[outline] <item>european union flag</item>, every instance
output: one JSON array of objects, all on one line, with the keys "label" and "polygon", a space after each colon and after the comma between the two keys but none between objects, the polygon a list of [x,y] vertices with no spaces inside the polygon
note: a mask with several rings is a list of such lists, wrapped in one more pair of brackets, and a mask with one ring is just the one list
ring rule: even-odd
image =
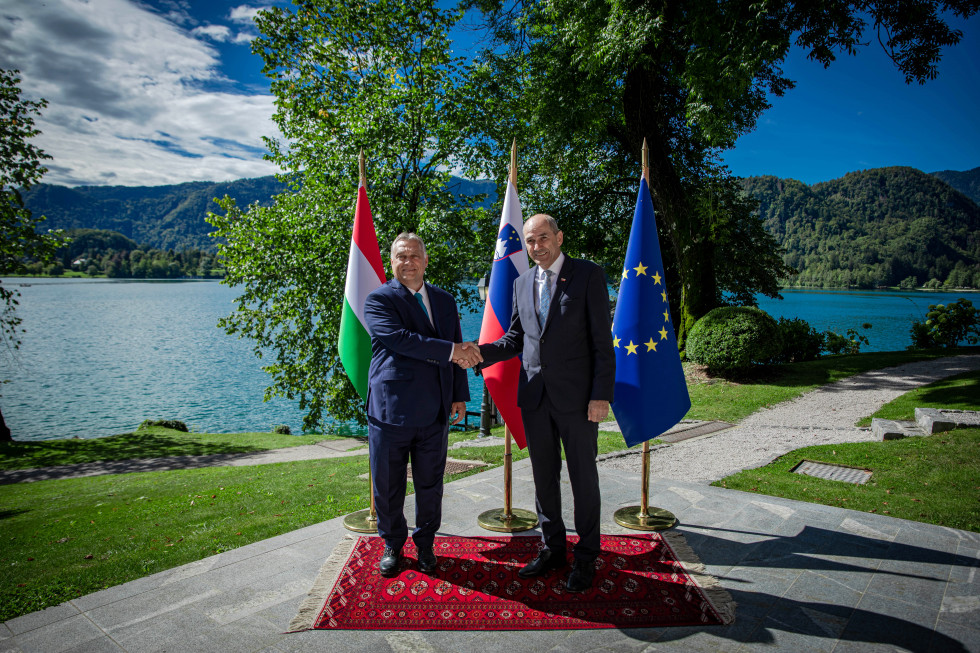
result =
[{"label": "european union flag", "polygon": [[616,361],[615,399],[612,408],[629,447],[659,436],[680,421],[689,410],[691,405],[670,314],[653,205],[646,180],[641,180],[612,329]]}]

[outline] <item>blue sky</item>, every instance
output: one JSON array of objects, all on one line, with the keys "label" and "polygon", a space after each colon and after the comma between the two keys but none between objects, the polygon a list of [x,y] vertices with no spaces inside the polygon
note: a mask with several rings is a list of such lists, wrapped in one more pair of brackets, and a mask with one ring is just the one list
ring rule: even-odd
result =
[{"label": "blue sky", "polygon": [[[54,157],[44,181],[64,185],[156,185],[198,180],[227,180],[273,174],[276,168],[262,158],[262,137],[278,135],[270,117],[274,109],[259,57],[250,54],[249,41],[257,34],[251,19],[257,9],[286,1],[244,2],[240,0],[0,0],[0,67],[21,69],[25,94],[50,101],[38,125],[43,132],[36,143]],[[736,176],[770,174],[813,183],[833,179],[855,170],[897,165],[912,166],[926,171],[971,169],[980,165],[980,18],[955,23],[966,33],[960,45],[945,52],[938,79],[923,85],[908,85],[875,43],[861,50],[857,57],[844,56],[826,70],[795,51],[786,63],[786,71],[799,85],[774,102],[753,133],[743,136],[723,158]]]}]

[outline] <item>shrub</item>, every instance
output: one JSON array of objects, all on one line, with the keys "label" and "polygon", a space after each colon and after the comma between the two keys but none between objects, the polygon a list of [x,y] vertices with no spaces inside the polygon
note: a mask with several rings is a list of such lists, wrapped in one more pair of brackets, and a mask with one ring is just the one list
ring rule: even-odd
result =
[{"label": "shrub", "polygon": [[188,428],[184,422],[177,420],[145,420],[140,424],[140,428],[152,426],[157,426],[171,429],[183,432],[189,432]]},{"label": "shrub", "polygon": [[924,348],[955,347],[964,340],[969,344],[976,344],[980,333],[980,316],[969,300],[961,297],[957,302],[947,305],[930,305],[925,322],[913,321],[911,329],[912,344],[908,349]]},{"label": "shrub", "polygon": [[289,425],[274,425],[272,428],[272,432],[278,434],[291,435],[291,431]]},{"label": "shrub", "polygon": [[772,317],[757,307],[722,307],[714,309],[698,320],[692,328],[688,336],[686,349],[687,357],[694,362],[705,365],[711,372],[731,372],[747,370],[756,364],[766,363],[776,358],[782,349],[779,334],[779,327]]},{"label": "shrub", "polygon": [[[832,355],[849,354],[856,354],[860,352],[860,346],[869,344],[868,338],[853,328],[848,328],[845,336],[829,330],[823,333],[823,349],[828,353]],[[861,328],[866,329],[872,328],[871,323],[864,323]]]},{"label": "shrub", "polygon": [[824,337],[806,321],[800,318],[787,319],[780,317],[777,324],[781,343],[781,350],[772,362],[784,363],[814,360],[819,358],[824,345]]}]

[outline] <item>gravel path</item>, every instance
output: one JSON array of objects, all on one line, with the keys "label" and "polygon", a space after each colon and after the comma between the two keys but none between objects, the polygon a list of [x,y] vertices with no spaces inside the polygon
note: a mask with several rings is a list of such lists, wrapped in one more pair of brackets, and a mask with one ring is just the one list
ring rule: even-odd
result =
[{"label": "gravel path", "polygon": [[[872,439],[870,429],[854,427],[855,422],[874,413],[884,404],[913,389],[946,377],[980,368],[980,356],[961,356],[920,362],[864,373],[809,392],[797,398],[754,413],[733,428],[707,436],[651,448],[651,476],[709,483],[745,469],[759,467],[792,450],[811,445],[867,441]],[[599,465],[607,469],[621,469],[639,473],[641,468],[641,454],[599,460]]]}]

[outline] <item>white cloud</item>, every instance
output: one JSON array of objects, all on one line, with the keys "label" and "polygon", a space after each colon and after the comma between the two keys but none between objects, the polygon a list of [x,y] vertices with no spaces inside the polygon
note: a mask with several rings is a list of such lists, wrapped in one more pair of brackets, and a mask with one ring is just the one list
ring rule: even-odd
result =
[{"label": "white cloud", "polygon": [[48,0],[44,3],[22,2],[16,17],[0,11],[0,67],[21,69],[25,96],[46,98],[49,103],[37,125],[43,132],[35,142],[53,157],[44,182],[71,185],[91,184],[152,185],[197,180],[225,180],[274,174],[276,167],[261,158],[263,150],[262,135],[278,135],[271,118],[274,108],[271,95],[242,95],[222,90],[234,85],[219,73],[219,52],[202,38],[235,40],[228,28],[212,25],[188,31],[173,22],[123,0]]},{"label": "white cloud", "polygon": [[242,5],[232,9],[229,15],[230,20],[234,22],[252,24],[256,15],[257,15],[259,11],[269,8],[267,7],[254,7],[246,5]]},{"label": "white cloud", "polygon": [[191,34],[198,35],[203,35],[208,37],[215,41],[224,42],[231,40],[231,31],[229,27],[222,25],[208,25],[196,27],[191,30]]}]

